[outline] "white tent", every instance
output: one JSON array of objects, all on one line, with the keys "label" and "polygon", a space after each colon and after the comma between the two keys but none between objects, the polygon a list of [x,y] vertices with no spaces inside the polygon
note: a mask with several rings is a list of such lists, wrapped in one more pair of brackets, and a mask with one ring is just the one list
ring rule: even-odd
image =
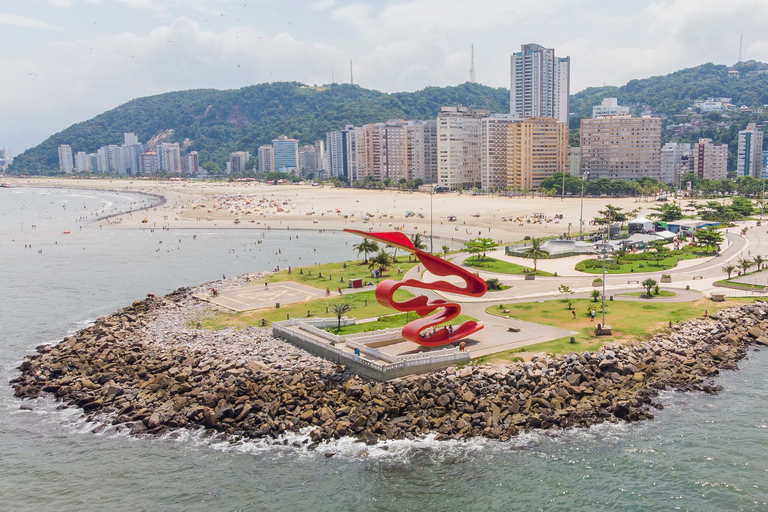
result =
[{"label": "white tent", "polygon": [[649,231],[653,229],[653,221],[641,215],[638,216],[638,217],[628,222],[629,233],[644,232]]}]

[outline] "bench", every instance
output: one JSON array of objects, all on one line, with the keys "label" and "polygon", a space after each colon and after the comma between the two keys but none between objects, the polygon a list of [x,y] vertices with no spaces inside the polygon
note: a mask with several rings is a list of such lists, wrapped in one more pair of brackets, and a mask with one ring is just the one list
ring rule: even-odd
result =
[{"label": "bench", "polygon": [[608,335],[612,335],[612,327],[609,325],[605,325],[601,327],[599,331],[596,325],[595,329],[595,335],[600,336]]},{"label": "bench", "polygon": [[702,280],[703,278],[703,276],[695,276],[691,279],[696,280]]},{"label": "bench", "polygon": [[711,299],[717,302],[726,300],[725,299],[725,294],[721,293],[712,293],[711,295]]}]

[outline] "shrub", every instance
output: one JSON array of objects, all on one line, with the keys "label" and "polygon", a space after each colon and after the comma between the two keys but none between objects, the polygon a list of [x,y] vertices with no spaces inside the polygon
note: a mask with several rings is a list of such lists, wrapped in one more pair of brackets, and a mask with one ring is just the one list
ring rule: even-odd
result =
[{"label": "shrub", "polygon": [[592,290],[591,295],[593,302],[597,302],[601,295],[601,292],[598,290]]},{"label": "shrub", "polygon": [[603,281],[602,278],[596,277],[597,278],[593,278],[593,282],[600,283]]},{"label": "shrub", "polygon": [[486,280],[486,284],[488,289],[491,290],[500,290],[502,289],[502,285],[501,281],[497,278],[491,278]]},{"label": "shrub", "polygon": [[531,240],[532,237],[527,235],[522,239],[526,241]]},{"label": "shrub", "polygon": [[661,277],[664,278],[671,278],[671,275],[669,274],[662,274]]}]

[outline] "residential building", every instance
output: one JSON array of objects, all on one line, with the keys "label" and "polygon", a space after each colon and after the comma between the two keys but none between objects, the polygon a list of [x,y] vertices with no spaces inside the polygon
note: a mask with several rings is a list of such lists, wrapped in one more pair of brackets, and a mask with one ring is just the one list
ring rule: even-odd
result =
[{"label": "residential building", "polygon": [[190,151],[184,158],[184,162],[186,162],[185,169],[187,175],[192,176],[196,176],[200,173],[199,160],[199,156],[197,151]]},{"label": "residential building", "polygon": [[510,114],[494,114],[481,120],[481,170],[480,187],[484,190],[502,189],[507,186],[508,162],[508,135],[509,125],[516,119]]},{"label": "residential building", "polygon": [[92,164],[92,169],[102,174],[110,172],[110,168],[109,149],[106,145],[97,150],[96,156],[97,164],[95,168]]},{"label": "residential building", "polygon": [[275,169],[274,164],[274,156],[273,147],[270,145],[261,145],[258,150],[258,159],[259,171],[262,175],[274,172]]},{"label": "residential building", "polygon": [[751,176],[755,178],[761,178],[762,170],[763,131],[757,128],[756,123],[749,123],[745,130],[739,131],[738,136],[738,142],[737,165],[736,173],[737,177],[744,176]]},{"label": "residential building", "polygon": [[72,173],[74,169],[73,156],[71,146],[63,144],[58,147],[59,166],[60,172],[67,174]]},{"label": "residential building", "polygon": [[421,179],[424,184],[432,184],[437,182],[437,120],[417,120],[409,121],[406,127],[407,135],[407,158],[408,174],[412,180]]},{"label": "residential building", "polygon": [[288,138],[282,134],[278,139],[274,139],[272,142],[274,158],[274,164],[275,170],[283,172],[294,172],[299,169],[298,160],[298,140]]},{"label": "residential building", "polygon": [[326,168],[324,167],[326,148],[325,141],[321,139],[314,142],[315,156],[316,157],[315,168],[318,173],[322,172]]},{"label": "residential building", "polygon": [[691,147],[691,143],[684,143],[668,142],[661,148],[661,154],[660,181],[667,184],[674,185],[678,185],[684,175],[692,171],[693,160]]},{"label": "residential building", "polygon": [[229,162],[229,166],[228,173],[243,174],[246,170],[246,165],[250,158],[250,153],[245,151],[238,151],[230,154]]},{"label": "residential building", "polygon": [[660,179],[661,165],[661,138],[662,124],[661,119],[645,116],[641,117],[623,116],[610,116],[581,120],[580,162],[581,174],[589,172],[589,180],[602,178],[634,181],[642,177]]},{"label": "residential building", "polygon": [[172,173],[176,173],[180,174],[182,172],[180,148],[178,143],[161,143],[158,147],[157,152],[159,159],[160,170]]},{"label": "residential building", "polygon": [[357,161],[359,174],[365,167],[365,175],[372,175],[378,182],[387,179],[397,183],[401,178],[409,179],[407,143],[407,122],[403,120],[390,120],[385,123],[377,123],[367,124],[362,127],[362,140],[356,138]]},{"label": "residential building", "polygon": [[570,175],[578,177],[580,174],[580,147],[569,147],[568,150],[568,171]]},{"label": "residential building", "polygon": [[94,172],[98,170],[98,157],[96,153],[92,153],[88,154],[90,169],[93,173]]},{"label": "residential building", "polygon": [[604,98],[601,104],[593,106],[592,110],[593,112],[592,116],[593,118],[617,115],[629,115],[629,107],[625,106],[619,106],[617,98]]},{"label": "residential building", "polygon": [[526,190],[537,189],[543,180],[552,176],[556,173],[563,173],[567,171],[568,165],[568,125],[550,117],[534,117],[508,124],[508,159],[507,186],[514,189]]},{"label": "residential building", "polygon": [[139,144],[138,137],[133,133],[124,133],[124,145],[127,146],[134,146]]},{"label": "residential building", "polygon": [[12,157],[10,149],[3,147],[1,148],[0,149],[0,158],[3,159],[9,159]]},{"label": "residential building", "polygon": [[153,151],[148,151],[141,154],[139,158],[139,170],[141,175],[149,176],[157,174],[161,170],[159,156],[157,152]]},{"label": "residential building", "polygon": [[316,169],[316,163],[317,159],[315,153],[315,149],[314,145],[304,145],[299,150],[299,170],[304,174],[315,173]]},{"label": "residential building", "polygon": [[107,145],[108,163],[108,172],[112,173],[123,174],[125,173],[125,168],[122,156],[121,147],[117,145]]},{"label": "residential building", "polygon": [[327,165],[323,165],[328,177],[340,177],[345,178],[351,182],[362,181],[367,173],[364,162],[364,145],[360,145],[361,151],[360,163],[364,165],[358,170],[358,141],[363,141],[363,128],[357,128],[352,125],[346,125],[344,129],[326,133],[326,145]]},{"label": "residential building", "polygon": [[482,158],[482,119],[490,115],[490,111],[472,107],[458,106],[456,107],[442,107],[437,119],[438,185],[442,188],[454,190],[481,188]]},{"label": "residential building", "polygon": [[699,178],[717,180],[722,180],[727,179],[728,147],[727,144],[714,144],[711,139],[702,138],[697,145],[693,148],[694,164],[693,171]]},{"label": "residential building", "polygon": [[699,108],[704,113],[718,111],[734,110],[736,107],[730,103],[732,99],[723,97],[721,98],[709,98],[705,100],[697,100],[693,102],[693,108]]},{"label": "residential building", "polygon": [[768,178],[768,150],[766,150],[762,152],[762,167],[761,178],[765,179]]},{"label": "residential building", "polygon": [[537,44],[526,44],[521,46],[521,51],[510,56],[510,114],[519,119],[524,119],[530,117],[552,117],[561,122],[568,122],[569,104],[570,57],[560,58],[555,57],[554,49],[549,49]]},{"label": "residential building", "polygon": [[80,151],[76,153],[74,161],[75,163],[75,172],[87,172],[91,170],[91,165],[90,167],[91,160],[89,156],[84,151]]},{"label": "residential building", "polygon": [[0,150],[0,170],[5,170],[8,166],[12,164],[13,160],[10,149],[3,147]]}]

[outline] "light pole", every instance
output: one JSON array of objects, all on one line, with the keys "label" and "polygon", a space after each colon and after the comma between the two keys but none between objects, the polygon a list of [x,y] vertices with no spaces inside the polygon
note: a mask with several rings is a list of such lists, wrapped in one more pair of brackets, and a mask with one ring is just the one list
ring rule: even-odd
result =
[{"label": "light pole", "polygon": [[584,186],[584,182],[588,177],[590,171],[585,171],[582,175],[581,201],[580,220],[580,233],[579,240],[583,242],[583,214]]},{"label": "light pole", "polygon": [[609,214],[608,221],[608,228],[606,241],[604,241],[603,250],[602,289],[602,326],[605,326],[605,302],[606,290],[605,261],[607,259],[609,246],[610,242],[611,218]]},{"label": "light pole", "polygon": [[430,254],[433,254],[433,202],[434,188],[433,184],[430,188]]}]

